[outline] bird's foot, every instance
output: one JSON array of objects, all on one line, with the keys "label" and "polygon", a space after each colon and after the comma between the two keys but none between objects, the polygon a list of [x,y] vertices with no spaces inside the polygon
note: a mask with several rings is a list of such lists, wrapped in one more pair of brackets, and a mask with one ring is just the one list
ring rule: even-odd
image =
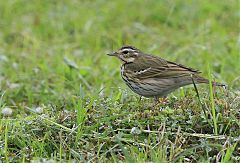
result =
[{"label": "bird's foot", "polygon": [[163,97],[159,98],[160,97],[154,97],[154,100],[156,104],[160,104],[159,103],[163,104],[167,104],[168,102],[168,101],[167,97]]},{"label": "bird's foot", "polygon": [[168,99],[166,98],[168,97],[164,97],[158,98],[160,97],[154,97],[154,106],[155,108],[159,108],[159,105],[161,107],[169,103]]}]

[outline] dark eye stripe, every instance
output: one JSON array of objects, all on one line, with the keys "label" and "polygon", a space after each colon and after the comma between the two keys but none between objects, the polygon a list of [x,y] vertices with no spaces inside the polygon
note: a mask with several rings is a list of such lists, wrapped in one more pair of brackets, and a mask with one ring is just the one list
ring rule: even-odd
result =
[{"label": "dark eye stripe", "polygon": [[121,50],[122,52],[122,53],[126,54],[131,51],[132,52],[133,52],[137,51],[132,49],[126,48]]}]

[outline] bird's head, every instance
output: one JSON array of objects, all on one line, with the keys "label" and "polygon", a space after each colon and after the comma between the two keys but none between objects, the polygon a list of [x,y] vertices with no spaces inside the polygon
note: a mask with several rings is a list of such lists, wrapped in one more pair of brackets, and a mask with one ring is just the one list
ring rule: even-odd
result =
[{"label": "bird's head", "polygon": [[140,50],[132,46],[124,46],[117,51],[107,54],[107,55],[112,56],[118,57],[119,59],[125,63],[127,63],[134,62],[134,61],[140,54],[141,53]]}]

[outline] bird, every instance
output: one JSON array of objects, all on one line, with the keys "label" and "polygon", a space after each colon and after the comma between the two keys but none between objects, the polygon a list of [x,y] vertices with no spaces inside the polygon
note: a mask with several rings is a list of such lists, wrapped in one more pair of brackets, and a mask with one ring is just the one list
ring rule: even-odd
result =
[{"label": "bird", "polygon": [[[172,92],[181,87],[192,84],[202,84],[200,83],[210,84],[209,80],[199,75],[201,72],[198,70],[170,61],[164,59],[157,56],[152,55],[144,53],[139,49],[133,46],[127,45],[122,47],[118,50],[114,52],[108,53],[107,55],[116,57],[122,61],[121,70],[121,76],[124,81],[129,88],[138,95],[150,98],[154,98],[156,101],[160,98],[166,98],[168,94],[172,93]],[[212,85],[217,86],[226,86],[223,84],[211,81]]]}]

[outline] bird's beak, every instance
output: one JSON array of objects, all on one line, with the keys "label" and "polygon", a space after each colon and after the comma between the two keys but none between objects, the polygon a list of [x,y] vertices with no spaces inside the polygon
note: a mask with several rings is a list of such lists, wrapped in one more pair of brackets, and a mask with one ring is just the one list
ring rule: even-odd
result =
[{"label": "bird's beak", "polygon": [[113,53],[109,53],[106,55],[111,56],[117,56],[119,54],[116,52],[111,52]]}]

